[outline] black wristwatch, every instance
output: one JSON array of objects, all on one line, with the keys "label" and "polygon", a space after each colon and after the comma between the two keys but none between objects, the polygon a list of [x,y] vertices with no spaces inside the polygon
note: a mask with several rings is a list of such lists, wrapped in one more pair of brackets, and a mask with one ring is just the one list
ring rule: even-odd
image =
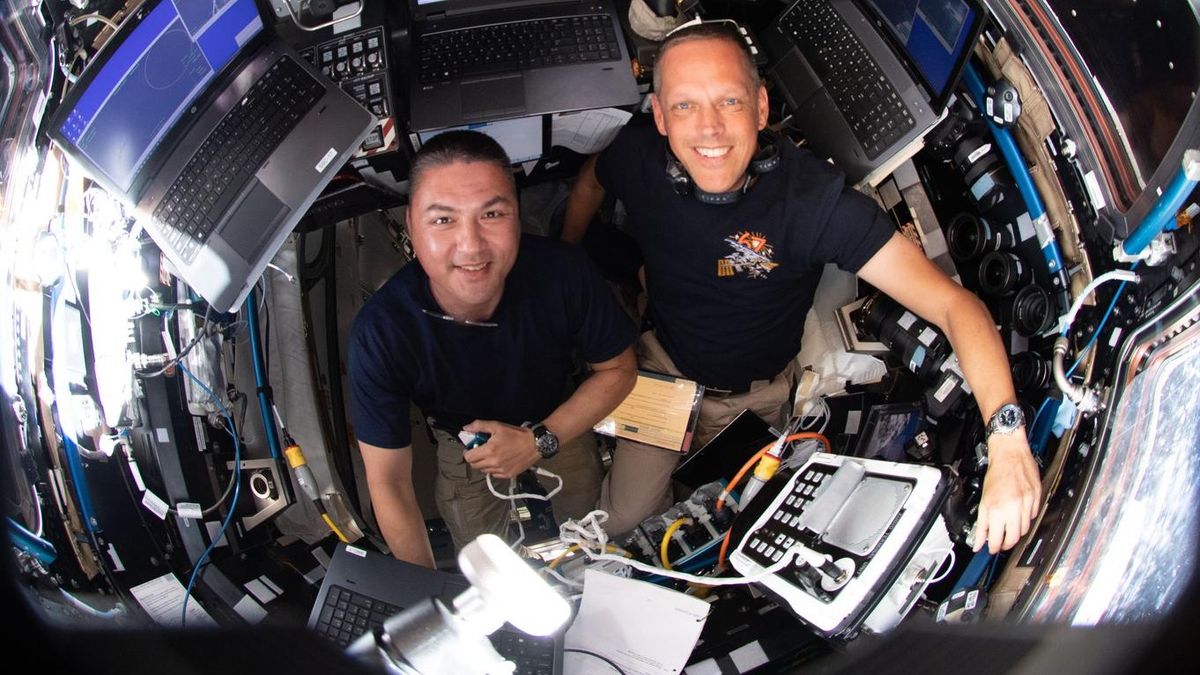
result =
[{"label": "black wristwatch", "polygon": [[985,435],[985,440],[994,434],[1012,434],[1025,425],[1025,417],[1023,411],[1018,405],[1010,403],[1004,405],[995,412],[987,424]]},{"label": "black wristwatch", "polygon": [[528,425],[534,436],[536,448],[543,459],[547,459],[556,455],[559,451],[559,438],[543,424],[540,422]]}]

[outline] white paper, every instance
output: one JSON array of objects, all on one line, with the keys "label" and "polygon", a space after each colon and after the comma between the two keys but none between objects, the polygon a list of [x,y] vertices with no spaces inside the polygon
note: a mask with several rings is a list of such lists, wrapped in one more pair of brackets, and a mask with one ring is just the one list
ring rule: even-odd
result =
[{"label": "white paper", "polygon": [[252,598],[246,594],[238,603],[234,605],[233,609],[249,623],[253,625],[258,623],[267,617],[267,611]]},{"label": "white paper", "polygon": [[[579,649],[602,655],[612,660],[628,675],[673,675],[681,672],[698,639],[710,609],[707,602],[654,584],[615,576],[590,569],[585,572],[584,592],[578,615],[565,637],[565,646],[570,649]],[[568,675],[611,675],[613,669],[599,658],[568,653],[564,671]]]},{"label": "white paper", "polygon": [[[129,589],[135,599],[155,622],[164,626],[180,626],[181,608],[185,595],[185,588],[173,574],[168,573]],[[195,599],[191,597],[187,604],[187,618],[186,625],[190,627],[218,625]]]},{"label": "white paper", "polygon": [[274,599],[278,596],[259,579],[252,579],[244,585],[247,592],[260,602],[264,604]]},{"label": "white paper", "polygon": [[620,129],[633,116],[629,112],[612,108],[603,108],[573,113],[557,114],[552,119],[552,145],[563,147],[582,154],[594,154],[607,147]]}]

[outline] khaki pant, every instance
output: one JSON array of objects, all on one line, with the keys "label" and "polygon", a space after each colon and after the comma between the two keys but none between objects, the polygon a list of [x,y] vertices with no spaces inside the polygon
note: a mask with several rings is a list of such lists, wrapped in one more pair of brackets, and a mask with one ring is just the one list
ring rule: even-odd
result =
[{"label": "khaki pant", "polygon": [[[673,503],[670,477],[683,455],[619,437],[616,443],[612,465],[602,484],[599,507],[610,514],[604,528],[613,536],[629,531],[647,517],[664,511]],[[727,395],[706,393],[703,399],[691,447],[692,451],[698,450],[744,410],[751,410],[779,430],[787,420],[788,403],[795,384],[795,363],[794,359],[780,374],[768,380],[754,381],[747,393]],[[640,369],[674,375],[681,375],[651,330],[641,334],[636,349]]]},{"label": "khaki pant", "polygon": [[[510,502],[496,497],[489,491],[485,475],[472,467],[463,459],[464,445],[448,432],[433,430],[437,446],[438,472],[435,483],[435,497],[438,510],[452,536],[457,551],[481,534],[491,533],[506,539],[510,517]],[[581,518],[593,509],[598,498],[602,469],[594,437],[590,433],[564,444],[554,458],[540,460],[537,465],[562,477],[564,487],[551,501],[556,519],[561,522],[569,518]],[[493,478],[492,483],[498,493],[508,493],[509,480]],[[538,475],[538,480],[548,493],[558,485],[556,480]]]}]

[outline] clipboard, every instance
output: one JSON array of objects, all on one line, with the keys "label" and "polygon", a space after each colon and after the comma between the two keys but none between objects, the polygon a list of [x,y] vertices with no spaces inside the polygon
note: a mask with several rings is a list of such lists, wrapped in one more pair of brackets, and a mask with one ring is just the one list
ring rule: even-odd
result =
[{"label": "clipboard", "polygon": [[594,426],[594,431],[604,435],[626,439],[681,453],[687,453],[690,448],[704,390],[697,382],[680,377],[640,370],[634,389],[612,413]]}]

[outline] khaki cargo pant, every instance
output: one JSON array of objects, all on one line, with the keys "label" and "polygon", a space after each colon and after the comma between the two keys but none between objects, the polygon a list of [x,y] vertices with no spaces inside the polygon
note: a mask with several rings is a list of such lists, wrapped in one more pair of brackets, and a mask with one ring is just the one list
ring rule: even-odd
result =
[{"label": "khaki cargo pant", "polygon": [[[464,446],[455,436],[440,430],[433,430],[437,447],[438,469],[434,492],[438,510],[452,536],[456,551],[482,534],[489,532],[506,539],[510,515],[510,502],[496,497],[489,491],[484,474],[470,466],[463,458]],[[539,466],[562,477],[564,487],[551,501],[556,519],[561,522],[568,518],[581,518],[594,508],[598,498],[602,469],[594,437],[590,433],[564,444],[556,456],[539,462]],[[493,478],[492,483],[498,493],[508,493],[509,480]],[[558,481],[538,475],[538,480],[547,492],[556,487]]]}]

